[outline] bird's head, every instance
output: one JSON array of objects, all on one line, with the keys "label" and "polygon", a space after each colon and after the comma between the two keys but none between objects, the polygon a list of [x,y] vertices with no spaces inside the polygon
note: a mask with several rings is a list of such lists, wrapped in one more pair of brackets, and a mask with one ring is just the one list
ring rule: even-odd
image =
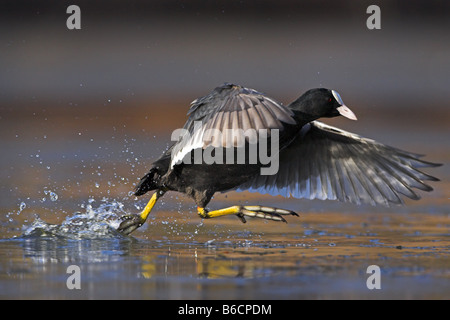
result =
[{"label": "bird's head", "polygon": [[300,112],[306,116],[314,120],[324,117],[330,117],[343,116],[352,120],[357,120],[355,115],[344,103],[341,97],[337,91],[323,88],[317,88],[315,89],[311,89],[306,92],[299,98],[291,104],[293,109]]}]

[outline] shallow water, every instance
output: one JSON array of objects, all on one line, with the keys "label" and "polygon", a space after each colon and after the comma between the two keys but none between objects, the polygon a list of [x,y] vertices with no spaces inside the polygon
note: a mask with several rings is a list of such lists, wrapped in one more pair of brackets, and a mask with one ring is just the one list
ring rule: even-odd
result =
[{"label": "shallow water", "polygon": [[[321,212],[301,214],[300,218],[290,218],[288,224],[269,222],[252,219],[244,225],[233,217],[201,221],[195,215],[171,211],[156,211],[146,226],[128,238],[114,231],[124,210],[120,203],[103,201],[97,207],[92,200],[84,212],[69,214],[61,223],[51,224],[39,218],[23,227],[19,235],[0,240],[0,298],[7,299],[25,298],[38,299],[84,298],[101,299],[254,299],[343,298],[427,298],[448,299],[450,253],[448,214],[443,212],[430,213],[414,212],[393,214],[389,212],[364,213],[354,212]],[[381,290],[368,290],[366,283],[368,277],[367,268],[371,265],[378,265],[381,270]],[[67,268],[72,265],[80,266],[80,289],[68,289],[66,282],[70,275]],[[237,197],[218,199],[217,204],[243,200]],[[3,227],[3,231],[12,234],[16,232]],[[294,201],[285,201],[290,206]]]}]

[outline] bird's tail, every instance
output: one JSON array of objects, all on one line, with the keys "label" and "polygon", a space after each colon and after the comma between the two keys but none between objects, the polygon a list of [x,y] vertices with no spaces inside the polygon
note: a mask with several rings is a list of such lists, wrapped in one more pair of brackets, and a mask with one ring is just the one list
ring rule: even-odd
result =
[{"label": "bird's tail", "polygon": [[136,186],[134,190],[134,195],[139,196],[140,196],[148,192],[148,191],[155,190],[157,187],[155,180],[157,173],[157,169],[155,168],[151,168],[149,172],[144,176],[141,178],[139,182]]}]

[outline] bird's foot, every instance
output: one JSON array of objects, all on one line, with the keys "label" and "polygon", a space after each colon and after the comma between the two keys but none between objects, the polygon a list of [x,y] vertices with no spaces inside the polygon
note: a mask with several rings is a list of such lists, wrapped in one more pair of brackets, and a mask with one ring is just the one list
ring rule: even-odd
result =
[{"label": "bird's foot", "polygon": [[158,199],[163,196],[166,191],[159,188],[152,196],[143,211],[139,215],[137,214],[128,215],[121,217],[122,221],[117,230],[124,235],[128,235],[138,228],[144,224],[147,218]]},{"label": "bird's foot", "polygon": [[261,206],[233,206],[228,208],[217,210],[212,211],[208,211],[204,208],[198,207],[198,214],[203,218],[212,218],[221,216],[226,215],[235,214],[244,224],[246,221],[245,216],[251,217],[255,217],[269,220],[287,222],[282,215],[290,215],[299,216],[294,211],[269,207]]},{"label": "bird's foot", "polygon": [[268,220],[281,221],[287,223],[283,216],[284,215],[293,215],[298,217],[298,214],[296,212],[289,210],[281,209],[270,207],[261,206],[255,205],[257,206],[242,206],[240,211],[237,215],[241,220],[241,221],[245,223],[245,219],[244,216],[261,218]]},{"label": "bird's foot", "polygon": [[123,220],[117,229],[119,232],[125,235],[129,235],[130,234],[145,223],[145,219],[143,219],[140,215],[136,214],[132,214],[132,215],[121,216],[121,220]]}]

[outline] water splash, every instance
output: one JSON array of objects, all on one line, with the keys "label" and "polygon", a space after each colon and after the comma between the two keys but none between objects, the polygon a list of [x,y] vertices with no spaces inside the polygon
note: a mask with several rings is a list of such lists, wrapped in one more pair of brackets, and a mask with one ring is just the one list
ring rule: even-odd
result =
[{"label": "water splash", "polygon": [[58,195],[54,192],[50,190],[44,190],[44,194],[50,197],[48,198],[53,202],[57,201],[58,199]]},{"label": "water splash", "polygon": [[18,215],[26,208],[26,204],[25,202],[21,202],[19,206],[19,211],[18,209],[17,215]]},{"label": "water splash", "polygon": [[92,204],[95,200],[89,198],[88,203],[85,207],[85,212],[76,212],[68,217],[60,224],[50,224],[38,218],[29,226],[25,227],[22,236],[24,238],[46,237],[55,238],[62,238],[78,240],[85,239],[98,239],[127,238],[115,230],[120,223],[119,217],[125,214],[123,203],[116,201],[108,201],[103,199],[101,204],[95,209]]}]

